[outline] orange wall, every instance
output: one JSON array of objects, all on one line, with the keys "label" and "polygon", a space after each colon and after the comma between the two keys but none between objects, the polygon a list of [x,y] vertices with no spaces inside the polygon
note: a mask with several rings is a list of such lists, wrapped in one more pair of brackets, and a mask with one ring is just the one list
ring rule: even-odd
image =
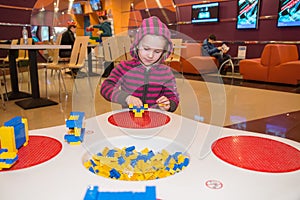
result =
[{"label": "orange wall", "polygon": [[115,34],[119,34],[128,30],[128,25],[129,17],[130,11],[129,13],[130,7],[130,0],[105,0],[105,2],[104,9],[106,10],[111,9],[113,17],[114,23],[114,30]]}]

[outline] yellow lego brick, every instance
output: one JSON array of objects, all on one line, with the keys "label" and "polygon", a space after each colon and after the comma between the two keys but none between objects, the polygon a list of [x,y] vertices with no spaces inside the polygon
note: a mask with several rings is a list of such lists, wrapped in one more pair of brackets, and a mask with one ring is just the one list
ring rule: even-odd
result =
[{"label": "yellow lego brick", "polygon": [[162,156],[166,158],[170,155],[169,152],[164,149],[163,149],[161,153]]},{"label": "yellow lego brick", "polygon": [[132,160],[136,159],[138,156],[138,154],[135,154],[135,153],[127,157],[127,159]]},{"label": "yellow lego brick", "polygon": [[152,161],[156,160],[157,161],[163,161],[164,160],[162,155],[161,154],[157,154],[153,156],[150,160]]},{"label": "yellow lego brick", "polygon": [[107,148],[106,146],[102,151],[102,155],[105,156],[107,156],[107,154],[109,150],[108,146]]},{"label": "yellow lego brick", "polygon": [[11,166],[15,163],[12,164],[10,164],[2,163],[0,162],[0,170],[4,169],[8,169],[12,167]]},{"label": "yellow lego brick", "polygon": [[102,164],[117,163],[118,162],[118,158],[114,157],[102,157],[101,156],[100,161]]},{"label": "yellow lego brick", "polygon": [[139,112],[134,112],[134,117],[138,117],[141,118],[143,113]]},{"label": "yellow lego brick", "polygon": [[84,167],[88,169],[88,168],[92,166],[91,162],[90,161],[86,161],[85,163],[84,161]]},{"label": "yellow lego brick", "polygon": [[151,164],[151,166],[155,169],[160,169],[164,168],[164,163],[163,163],[159,161],[153,161]]},{"label": "yellow lego brick", "polygon": [[0,159],[15,159],[17,156],[17,152],[4,152],[0,154]]},{"label": "yellow lego brick", "polygon": [[186,157],[182,154],[181,153],[178,157],[178,163],[180,163],[184,162],[184,160]]},{"label": "yellow lego brick", "polygon": [[76,146],[74,145],[80,145],[82,143],[79,141],[77,142],[71,142],[68,144],[72,145]]},{"label": "yellow lego brick", "polygon": [[142,154],[147,155],[149,153],[149,149],[148,148],[144,148],[141,152]]},{"label": "yellow lego brick", "polygon": [[74,128],[74,135],[76,136],[80,136],[81,134],[81,128]]},{"label": "yellow lego brick", "polygon": [[28,122],[26,118],[22,118],[22,123],[24,124],[25,132],[25,136],[26,140],[23,145],[23,146],[27,146],[29,140],[28,129]]},{"label": "yellow lego brick", "polygon": [[94,154],[93,156],[92,154],[92,159],[97,161],[101,159],[103,157],[101,156],[96,155],[98,154]]},{"label": "yellow lego brick", "polygon": [[7,149],[8,152],[17,152],[15,140],[14,129],[13,127],[8,127],[2,126],[4,127],[0,127],[0,145],[2,149]]},{"label": "yellow lego brick", "polygon": [[77,115],[71,115],[69,118],[69,120],[78,120],[79,118],[79,116]]},{"label": "yellow lego brick", "polygon": [[144,108],[147,109],[148,109],[148,104],[144,104]]}]

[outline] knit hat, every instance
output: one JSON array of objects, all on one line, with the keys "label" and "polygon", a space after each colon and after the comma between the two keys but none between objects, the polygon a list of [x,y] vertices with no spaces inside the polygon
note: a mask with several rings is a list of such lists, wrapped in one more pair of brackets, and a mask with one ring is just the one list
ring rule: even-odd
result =
[{"label": "knit hat", "polygon": [[155,16],[151,17],[150,17],[143,20],[141,25],[137,31],[134,41],[131,46],[130,51],[131,56],[135,58],[138,58],[137,52],[137,48],[139,44],[139,43],[143,38],[144,36],[149,34],[152,35],[162,36],[166,39],[167,43],[167,47],[166,52],[162,59],[163,60],[164,60],[171,54],[173,47],[173,45],[171,39],[171,34],[169,30],[165,24],[160,21],[160,19]]}]

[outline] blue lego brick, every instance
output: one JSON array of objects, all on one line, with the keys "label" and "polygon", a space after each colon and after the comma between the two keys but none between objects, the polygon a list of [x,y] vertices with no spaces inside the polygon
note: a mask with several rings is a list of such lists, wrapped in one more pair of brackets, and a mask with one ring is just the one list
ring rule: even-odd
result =
[{"label": "blue lego brick", "polygon": [[98,191],[98,186],[93,186],[95,187],[90,187],[88,188],[84,198],[84,200],[121,200],[119,199],[126,200],[156,200],[156,191],[155,186],[146,186],[146,191],[144,192],[132,192],[128,191],[122,192],[104,192]]},{"label": "blue lego brick", "polygon": [[78,119],[74,120],[72,120],[68,119],[66,122],[66,126],[69,128],[83,128],[83,122],[85,114],[84,112],[70,112],[70,116],[78,116]]},{"label": "blue lego brick", "polygon": [[71,142],[81,142],[81,141],[80,137],[74,135],[70,135],[68,134],[64,136],[64,140],[70,143]]},{"label": "blue lego brick", "polygon": [[111,171],[110,169],[110,178],[114,178],[119,179],[121,175],[116,169],[112,169]]},{"label": "blue lego brick", "polygon": [[125,159],[121,156],[119,157],[118,158],[118,164],[121,165],[125,162]]},{"label": "blue lego brick", "polygon": [[128,146],[125,150],[126,152],[130,152],[134,150],[135,150],[135,146],[130,146],[129,148]]},{"label": "blue lego brick", "polygon": [[116,150],[112,149],[107,152],[107,157],[114,157],[115,152],[118,152]]},{"label": "blue lego brick", "polygon": [[22,123],[22,117],[21,116],[17,116],[13,118],[8,121],[4,122],[4,126],[14,126],[18,124]]},{"label": "blue lego brick", "polygon": [[68,143],[73,142],[83,142],[85,132],[85,128],[83,128],[82,127],[80,136],[76,136],[72,134],[67,134],[64,136],[64,140],[68,142]]},{"label": "blue lego brick", "polygon": [[3,152],[8,152],[8,150],[9,149],[4,148],[0,149],[0,154],[5,153]]},{"label": "blue lego brick", "polygon": [[15,138],[16,148],[18,149],[23,146],[23,145],[26,141],[26,139],[25,126],[23,122],[22,124],[22,118],[21,116],[17,116],[4,123],[4,126],[9,126],[14,128],[14,132]]},{"label": "blue lego brick", "polygon": [[11,165],[15,163],[18,159],[18,155],[15,156],[17,157],[10,159],[0,159],[0,163],[10,164]]}]

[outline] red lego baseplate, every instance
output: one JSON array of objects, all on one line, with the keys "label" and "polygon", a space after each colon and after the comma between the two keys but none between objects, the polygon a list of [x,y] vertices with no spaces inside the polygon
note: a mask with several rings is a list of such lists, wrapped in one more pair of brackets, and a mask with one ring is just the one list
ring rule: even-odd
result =
[{"label": "red lego baseplate", "polygon": [[282,142],[266,138],[251,136],[230,136],[228,137],[220,138],[212,144],[212,150],[215,155],[222,160],[226,162],[235,166],[250,170],[258,171],[263,172],[278,173],[295,171],[300,169],[300,151],[297,149],[289,145]]},{"label": "red lego baseplate", "polygon": [[57,140],[56,139],[44,136],[29,136],[29,138],[28,145],[20,148],[18,152],[18,159],[17,161],[11,168],[7,169],[3,169],[0,173],[2,172],[16,170],[20,169],[27,168],[43,163],[51,159],[57,155],[62,149],[62,143]]},{"label": "red lego baseplate", "polygon": [[159,127],[165,125],[170,122],[170,118],[169,116],[159,112],[148,111],[144,111],[142,117],[134,117],[134,113],[130,111],[124,111],[126,112],[121,112],[113,114],[109,116],[108,121],[112,124],[119,127],[128,128],[138,129],[145,128],[152,128]]}]

